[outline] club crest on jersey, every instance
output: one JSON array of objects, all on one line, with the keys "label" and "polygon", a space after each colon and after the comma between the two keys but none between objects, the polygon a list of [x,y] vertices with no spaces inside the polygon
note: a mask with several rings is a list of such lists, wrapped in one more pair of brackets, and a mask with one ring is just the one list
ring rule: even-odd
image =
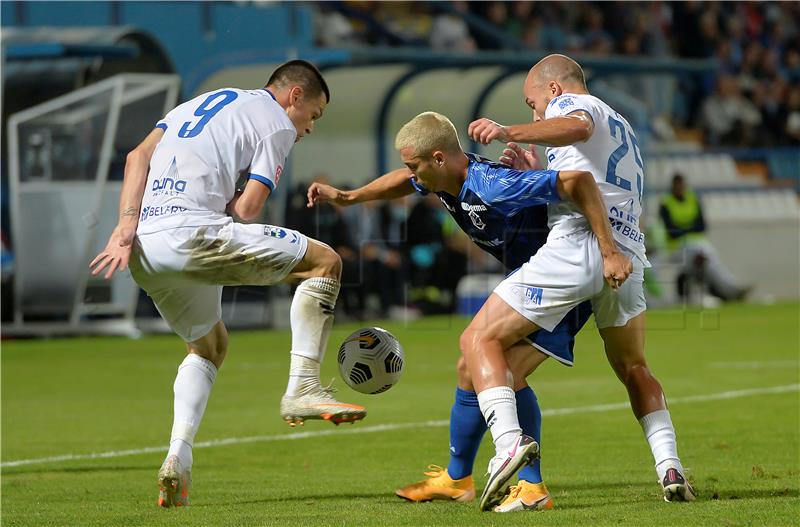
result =
[{"label": "club crest on jersey", "polygon": [[477,229],[482,230],[485,228],[485,224],[480,217],[474,210],[470,210],[468,215],[473,224]]},{"label": "club crest on jersey", "polygon": [[286,237],[287,233],[284,229],[278,227],[270,226],[264,226],[264,234],[268,236],[280,239]]}]

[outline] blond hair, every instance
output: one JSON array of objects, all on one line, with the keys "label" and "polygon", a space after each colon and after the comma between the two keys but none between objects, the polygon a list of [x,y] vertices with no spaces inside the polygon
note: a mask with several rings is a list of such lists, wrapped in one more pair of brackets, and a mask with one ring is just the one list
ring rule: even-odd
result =
[{"label": "blond hair", "polygon": [[429,111],[419,114],[403,126],[397,134],[395,140],[395,149],[400,150],[411,146],[416,156],[426,156],[437,150],[450,153],[457,152],[461,150],[457,132],[453,124],[448,118],[441,114]]}]

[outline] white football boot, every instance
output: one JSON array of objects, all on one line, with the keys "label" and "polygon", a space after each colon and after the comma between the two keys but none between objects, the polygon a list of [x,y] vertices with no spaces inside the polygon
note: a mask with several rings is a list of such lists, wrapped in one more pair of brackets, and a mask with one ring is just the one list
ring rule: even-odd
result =
[{"label": "white football boot", "polygon": [[480,499],[479,507],[481,511],[491,510],[500,503],[504,496],[503,487],[508,481],[519,469],[535,460],[539,452],[539,445],[532,437],[520,434],[507,452],[497,455],[490,460],[488,470],[488,480]]},{"label": "white football boot", "polygon": [[332,397],[335,390],[331,386],[325,387],[318,385],[297,396],[283,396],[280,407],[281,416],[290,426],[303,425],[305,420],[312,419],[326,420],[337,425],[344,422],[352,423],[363,419],[367,413],[365,408],[356,404],[343,403]]}]

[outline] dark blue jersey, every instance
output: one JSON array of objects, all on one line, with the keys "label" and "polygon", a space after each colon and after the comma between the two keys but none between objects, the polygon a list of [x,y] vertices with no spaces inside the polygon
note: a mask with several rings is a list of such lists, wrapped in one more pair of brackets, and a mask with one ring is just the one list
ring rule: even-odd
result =
[{"label": "dark blue jersey", "polygon": [[[556,185],[558,171],[541,170],[525,171],[516,170],[468,152],[469,163],[466,179],[458,196],[453,196],[445,192],[436,193],[459,226],[477,245],[500,261],[509,272],[515,270],[530,259],[545,244],[548,234],[546,203],[559,201]],[[527,337],[533,346],[562,363],[571,366],[573,361],[574,338],[591,315],[591,303],[586,301],[570,311],[551,333],[542,329]],[[411,182],[417,191],[425,195],[429,192],[412,178]]]},{"label": "dark blue jersey", "polygon": [[[474,242],[501,262],[508,271],[514,270],[530,259],[546,241],[548,233],[546,203],[560,200],[556,188],[557,171],[540,170],[530,171],[518,171],[473,154],[466,154],[469,159],[467,177],[457,198],[445,192],[436,192],[437,195],[460,227]],[[411,179],[412,183],[419,192],[426,194],[427,190]]]}]

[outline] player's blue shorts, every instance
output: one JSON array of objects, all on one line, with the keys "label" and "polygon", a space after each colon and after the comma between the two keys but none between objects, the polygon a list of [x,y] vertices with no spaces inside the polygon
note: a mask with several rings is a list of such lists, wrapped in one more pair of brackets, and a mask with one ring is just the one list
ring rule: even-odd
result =
[{"label": "player's blue shorts", "polygon": [[565,365],[572,366],[574,362],[573,352],[575,337],[592,314],[591,302],[585,301],[571,310],[551,332],[542,329],[528,336],[526,340],[539,350]]}]

